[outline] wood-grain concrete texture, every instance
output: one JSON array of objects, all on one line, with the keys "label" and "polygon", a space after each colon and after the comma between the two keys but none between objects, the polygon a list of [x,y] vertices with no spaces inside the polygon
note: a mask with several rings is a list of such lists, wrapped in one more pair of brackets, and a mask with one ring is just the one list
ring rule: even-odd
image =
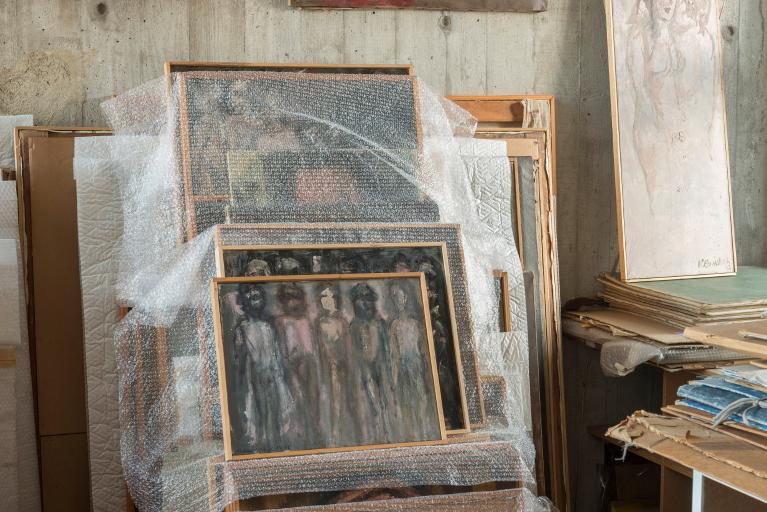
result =
[{"label": "wood-grain concrete texture", "polygon": [[[548,11],[540,14],[406,11],[305,11],[289,8],[285,0],[1,0],[0,13],[0,114],[34,113],[37,124],[103,125],[99,104],[103,99],[161,75],[164,60],[225,60],[273,62],[412,63],[418,75],[443,94],[553,94],[557,97],[559,229],[560,270],[563,299],[594,291],[594,274],[615,268],[618,260],[611,141],[609,94],[603,5],[600,0],[553,0]],[[722,27],[738,252],[740,263],[767,264],[765,185],[767,181],[767,67],[765,63],[765,0],[723,0]]]}]

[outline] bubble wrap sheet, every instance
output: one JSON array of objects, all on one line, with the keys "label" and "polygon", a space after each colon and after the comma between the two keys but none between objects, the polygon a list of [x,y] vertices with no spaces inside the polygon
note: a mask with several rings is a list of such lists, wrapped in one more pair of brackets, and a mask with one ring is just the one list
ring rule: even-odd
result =
[{"label": "bubble wrap sheet", "polygon": [[[468,173],[453,133],[472,135],[474,120],[413,77],[242,72],[191,72],[148,83],[102,105],[116,135],[98,140],[99,165],[91,165],[96,142],[77,141],[75,169],[80,203],[107,183],[121,197],[119,225],[108,211],[100,231],[87,232],[92,223],[81,213],[81,242],[92,253],[82,265],[84,280],[93,275],[92,289],[114,286],[114,301],[132,308],[114,330],[122,469],[133,499],[142,510],[216,510],[232,500],[274,494],[359,488],[398,483],[405,485],[467,485],[499,480],[534,485],[534,449],[528,433],[529,395],[516,389],[526,378],[526,325],[520,264],[502,209],[488,217],[486,208],[498,208],[503,196],[476,193],[477,170]],[[443,445],[224,462],[210,282],[216,274],[217,225],[306,224],[308,231],[320,223],[340,222],[400,226],[444,224],[459,225],[467,292],[461,305],[468,313],[466,333],[458,340],[474,357],[462,360],[467,389],[489,373],[501,383],[501,391],[478,401],[471,436]],[[499,333],[498,269],[510,273],[513,333]],[[89,394],[99,385],[109,398],[108,377],[89,368]],[[108,351],[89,353],[88,365],[109,367]],[[509,188],[509,167],[492,169],[502,190]],[[114,316],[112,303],[97,311],[108,331]],[[93,331],[94,344],[105,334]],[[121,230],[117,237],[108,236],[108,230]],[[533,500],[536,506],[547,506],[546,500]]]},{"label": "bubble wrap sheet", "polygon": [[88,437],[92,504],[94,512],[106,512],[125,508],[126,495],[119,448],[120,437],[118,407],[118,381],[113,340],[114,328],[119,318],[115,289],[117,265],[117,251],[122,230],[122,214],[117,162],[110,158],[109,147],[102,137],[77,137],[75,141],[75,157],[73,168],[77,177],[78,233],[82,298],[88,416]]}]

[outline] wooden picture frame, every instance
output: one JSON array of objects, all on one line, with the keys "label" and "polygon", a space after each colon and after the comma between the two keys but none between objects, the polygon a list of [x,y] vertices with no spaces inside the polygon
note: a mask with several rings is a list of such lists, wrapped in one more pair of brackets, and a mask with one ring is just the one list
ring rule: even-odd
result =
[{"label": "wooden picture frame", "polygon": [[[262,193],[267,199],[266,204],[235,204],[230,185],[229,168],[224,169],[224,163],[233,149],[253,151],[251,145],[234,148],[220,141],[213,144],[221,150],[214,165],[208,162],[211,157],[206,153],[211,145],[209,138],[201,130],[207,126],[216,131],[222,120],[200,124],[195,120],[202,115],[195,111],[195,97],[219,93],[209,88],[229,86],[248,87],[254,84],[283,81],[288,85],[305,84],[301,94],[310,94],[311,88],[337,84],[357,85],[360,102],[368,89],[370,101],[391,102],[397,97],[397,112],[387,107],[393,126],[398,126],[403,135],[387,134],[393,141],[378,140],[381,135],[359,134],[363,138],[373,138],[378,144],[374,151],[379,155],[366,165],[386,165],[380,162],[381,153],[397,153],[399,159],[412,160],[413,180],[419,180],[417,163],[422,150],[419,83],[414,76],[387,74],[302,73],[230,71],[191,71],[176,74],[172,85],[178,96],[178,141],[177,148],[179,165],[177,182],[179,241],[184,242],[216,224],[252,222],[265,218],[299,222],[314,220],[367,221],[389,221],[391,204],[386,202],[389,195],[397,200],[396,206],[407,209],[412,220],[426,222],[438,220],[438,209],[410,180],[389,171],[386,179],[372,180],[363,179],[353,180],[323,176],[327,183],[358,184],[360,200],[357,204],[339,195],[328,202],[306,203],[295,183],[311,183],[311,179],[300,181],[298,172],[324,171],[337,167],[353,174],[355,169],[347,160],[370,158],[368,148],[339,149],[322,153],[329,163],[316,162],[321,168],[291,167],[291,161],[279,158],[279,170],[276,163],[263,162],[263,168],[285,180],[286,168],[296,173],[292,186],[275,185]],[[273,159],[283,154],[270,149],[258,152],[263,159]],[[308,157],[294,150],[291,155],[305,166]],[[404,147],[386,147],[390,143],[403,144],[401,139],[411,137]],[[413,99],[407,104],[401,103],[402,90],[410,91],[404,95]],[[365,167],[366,176],[374,171],[373,167]],[[336,199],[344,208],[332,208]],[[383,201],[382,205],[372,205],[378,201]],[[269,186],[270,180],[262,180]]]},{"label": "wooden picture frame", "polygon": [[[247,274],[232,270],[233,262],[241,269],[244,255],[251,261],[258,260],[265,267],[254,271],[268,275],[286,275],[297,272],[304,274],[339,272],[343,264],[339,261],[332,264],[332,269],[325,268],[328,258],[339,258],[344,255],[367,267],[363,270],[350,268],[348,272],[392,273],[397,271],[395,259],[400,258],[407,261],[400,263],[415,271],[414,261],[423,259],[433,270],[433,279],[426,279],[435,298],[435,307],[430,306],[433,334],[439,368],[450,367],[449,375],[440,375],[440,386],[447,434],[464,434],[470,432],[470,425],[462,367],[458,332],[456,324],[448,254],[445,242],[410,242],[406,243],[362,243],[216,246],[217,275],[223,277],[239,277]],[[279,264],[285,257],[301,262],[301,270],[288,269],[280,270]],[[437,329],[445,338],[444,353],[437,341]],[[393,265],[387,269],[373,268],[373,264],[381,266],[385,261]],[[315,272],[312,266],[319,266]],[[453,398],[446,397],[449,392]]]},{"label": "wooden picture frame", "polygon": [[435,10],[511,12],[534,13],[546,11],[548,6],[548,0],[289,0],[289,6],[303,8],[378,9],[412,9]]},{"label": "wooden picture frame", "polygon": [[196,71],[262,71],[308,73],[367,74],[400,75],[414,76],[414,67],[410,64],[355,64],[279,63],[226,62],[217,61],[165,61],[164,66],[165,76],[169,78],[172,73]]},{"label": "wooden picture frame", "polygon": [[[350,274],[275,276],[268,276],[244,278],[214,278],[211,285],[218,371],[224,439],[225,457],[227,461],[295,455],[301,455],[410,446],[420,446],[444,443],[446,440],[435,354],[429,317],[426,281],[423,273],[413,272],[404,272],[389,274]],[[293,449],[262,453],[235,453],[233,448],[230,400],[229,377],[227,371],[228,351],[225,345],[221,305],[225,301],[225,297],[221,295],[222,287],[229,285],[259,285],[265,287],[280,284],[343,282],[368,283],[374,281],[390,281],[392,280],[408,280],[418,284],[417,290],[420,294],[418,307],[423,313],[423,332],[427,346],[421,357],[425,357],[431,376],[425,376],[426,382],[430,384],[432,393],[427,405],[432,402],[435,424],[429,426],[429,432],[436,433],[432,438],[340,446]],[[423,432],[424,437],[428,437],[428,432]],[[420,420],[427,420],[419,415]],[[306,321],[308,326],[308,312]]]},{"label": "wooden picture frame", "polygon": [[397,246],[439,244],[444,244],[447,257],[446,275],[450,276],[450,300],[453,304],[453,319],[457,335],[458,349],[456,353],[460,358],[462,380],[469,425],[466,429],[450,430],[450,434],[469,433],[469,427],[481,427],[485,421],[484,405],[479,377],[479,366],[473,333],[473,323],[460,226],[456,224],[416,223],[408,224],[352,223],[297,223],[293,224],[235,224],[219,225],[214,228],[214,240],[219,276],[223,273],[222,251],[246,247],[287,245],[304,246],[361,244],[371,246],[384,246],[393,244]]},{"label": "wooden picture frame", "polygon": [[[718,0],[707,0],[684,11],[687,20],[680,20],[682,15],[676,7],[666,15],[656,14],[653,8],[632,0],[605,0],[613,140],[613,151],[621,279],[626,282],[680,279],[733,275],[737,272],[737,264],[722,55]],[[656,44],[644,37],[653,23],[659,24],[658,33],[666,33],[662,26],[683,25],[691,27],[671,36],[672,43],[665,43],[679,52],[666,74],[644,69],[654,64],[640,61],[640,56],[650,52],[644,45]],[[664,86],[674,90],[702,91],[694,94],[674,94],[672,99],[663,94]],[[703,203],[709,212],[720,212],[715,220],[710,214],[702,221],[700,213]],[[706,76],[711,78],[712,91],[707,89]],[[694,190],[712,190],[706,197]],[[652,78],[632,76],[643,71]],[[647,247],[653,254],[636,254]],[[697,219],[699,229],[690,228]],[[626,19],[614,20],[620,13]],[[631,127],[632,135],[624,134]],[[705,70],[709,64],[716,69]],[[652,82],[653,91],[646,90]]]},{"label": "wooden picture frame", "polygon": [[[518,249],[525,273],[532,275],[533,289],[530,297],[540,314],[532,313],[530,345],[530,390],[540,390],[539,394],[531,393],[533,438],[536,448],[536,479],[539,493],[548,494],[559,508],[566,510],[569,500],[569,478],[564,401],[559,280],[556,225],[556,161],[555,100],[551,95],[505,95],[501,96],[452,96],[448,98],[473,115],[479,121],[475,137],[505,140],[512,173],[512,186],[516,196],[512,204]],[[543,376],[543,386],[539,386],[539,375]]]}]

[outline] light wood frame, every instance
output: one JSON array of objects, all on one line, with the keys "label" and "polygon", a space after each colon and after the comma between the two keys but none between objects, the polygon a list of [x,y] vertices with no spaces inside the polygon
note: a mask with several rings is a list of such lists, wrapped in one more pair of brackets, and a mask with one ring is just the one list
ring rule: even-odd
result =
[{"label": "light wood frame", "polygon": [[[424,273],[414,272],[385,274],[331,274],[292,276],[273,276],[242,278],[214,278],[211,285],[216,347],[225,453],[226,461],[338,452],[439,444],[446,442],[447,438],[444,422],[434,346],[429,315],[426,283]],[[441,438],[432,440],[341,447],[294,450],[279,452],[248,454],[232,454],[231,425],[229,411],[226,372],[220,310],[219,309],[219,286],[223,284],[258,283],[282,283],[316,281],[325,282],[329,281],[378,280],[403,279],[418,279],[420,289],[423,312],[424,328],[426,333],[435,405]]]},{"label": "light wood frame", "polygon": [[[722,103],[726,166],[728,191],[733,271],[729,272],[673,276],[631,278],[628,274],[625,245],[625,230],[623,210],[623,192],[619,117],[618,94],[615,51],[613,9],[613,2],[622,0],[604,0],[607,39],[608,63],[610,86],[613,150],[618,231],[619,258],[621,279],[626,282],[639,282],[698,278],[733,275],[737,274],[737,254],[735,236],[731,173],[729,157],[729,145],[727,127],[726,98],[724,87],[723,57],[720,30],[716,30],[715,40],[720,61],[720,84],[722,96]],[[713,10],[718,13],[719,0],[710,0],[715,3]],[[717,29],[719,24],[717,15]]]},{"label": "light wood frame", "polygon": [[412,64],[349,64],[263,63],[241,62],[203,61],[165,61],[164,66],[164,72],[167,78],[173,73],[195,71],[264,71],[318,73],[363,74],[370,74],[415,75]]},{"label": "light wood frame", "polygon": [[[194,71],[177,74],[176,78],[178,95],[178,140],[177,149],[179,165],[177,222],[179,226],[178,240],[183,243],[198,235],[196,207],[198,203],[224,203],[231,202],[231,191],[223,194],[195,194],[193,184],[191,162],[191,145],[189,119],[189,109],[187,104],[188,86],[189,80],[211,78],[235,80],[240,79],[252,79],[253,75],[245,71]],[[377,81],[386,82],[408,82],[412,83],[413,99],[413,121],[415,129],[414,151],[420,155],[423,145],[423,136],[421,122],[419,81],[412,75],[398,75],[376,74],[360,75],[317,73],[300,74],[294,73],[286,74],[272,71],[264,74],[271,74],[276,80],[291,80],[349,82]]]},{"label": "light wood frame", "polygon": [[[441,253],[449,315],[453,349],[455,354],[454,362],[459,392],[459,401],[461,408],[461,416],[463,423],[463,428],[446,429],[447,435],[465,434],[471,432],[466,396],[457,326],[456,323],[449,262],[446,243],[442,242],[400,243],[380,243],[312,244],[280,245],[262,245],[216,246],[216,256],[217,276],[226,277],[224,262],[225,254],[229,252],[256,251],[320,250],[349,249],[403,249],[426,248],[438,248]],[[394,273],[386,273],[390,276]]]},{"label": "light wood frame", "polygon": [[480,12],[503,12],[536,13],[546,11],[548,7],[548,0],[527,0],[513,3],[509,0],[410,0],[406,2],[389,0],[289,0],[289,6],[305,9],[394,9],[402,10],[407,9]]},{"label": "light wood frame", "polygon": [[[314,233],[342,233],[355,243],[361,243],[365,245],[386,244],[392,243],[398,246],[436,242],[444,243],[448,257],[444,259],[450,278],[449,286],[450,296],[454,308],[453,321],[456,325],[458,349],[461,365],[461,375],[470,427],[482,427],[485,422],[485,415],[479,371],[479,363],[473,335],[473,322],[470,303],[454,293],[464,290],[468,295],[468,282],[461,243],[462,236],[460,226],[456,224],[420,224],[416,223],[398,224],[363,223],[296,223],[294,224],[233,224],[219,225],[214,228],[214,243],[216,247],[226,248],[249,247],[255,245],[278,245],[285,238],[277,238],[272,232],[281,231],[289,233],[299,233],[304,238],[295,245],[312,245],[316,243],[312,239]],[[241,232],[246,239],[252,238],[247,232],[265,233],[259,238],[259,243],[244,244],[231,242],[230,237],[239,240]],[[447,230],[450,236],[437,234],[427,237],[420,235],[417,230]],[[406,237],[401,234],[396,238],[386,233],[390,231],[412,232],[412,236]],[[450,429],[450,434],[458,434],[462,432]],[[260,240],[269,238],[270,242],[262,243]],[[223,269],[217,255],[219,269]],[[303,236],[311,232],[312,236]]]},{"label": "light wood frame", "polygon": [[[561,315],[556,227],[556,119],[555,98],[550,95],[499,95],[495,96],[448,96],[451,100],[474,116],[479,121],[475,137],[507,140],[508,157],[513,161],[522,157],[532,158],[537,166],[536,213],[539,223],[536,243],[540,245],[539,262],[522,261],[525,269],[535,268],[538,276],[534,285],[541,303],[535,302],[544,314],[545,322],[544,344],[540,353],[544,386],[539,397],[531,393],[534,434],[536,449],[536,472],[539,492],[548,494],[557,507],[563,510],[570,510],[570,489],[564,395],[561,331]],[[533,127],[525,122],[530,116],[527,108],[531,100],[545,103],[548,108],[548,123]],[[539,388],[537,366],[530,365],[531,391]],[[535,438],[536,422],[543,430],[545,441]],[[525,244],[532,242],[521,236],[518,241],[521,255]],[[516,188],[520,172],[512,166]],[[528,146],[532,141],[537,147]]]}]

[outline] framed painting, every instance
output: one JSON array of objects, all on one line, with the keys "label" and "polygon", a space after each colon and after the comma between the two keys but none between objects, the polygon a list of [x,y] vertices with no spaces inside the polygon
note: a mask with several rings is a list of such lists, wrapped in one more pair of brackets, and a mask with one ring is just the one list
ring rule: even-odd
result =
[{"label": "framed painting", "polygon": [[717,0],[682,1],[678,0],[605,0],[612,113],[614,159],[618,217],[621,277],[625,282],[699,277],[735,274],[736,262],[720,37]]},{"label": "framed painting", "polygon": [[252,224],[216,226],[214,233],[218,276],[279,274],[358,273],[398,272],[408,270],[426,270],[429,303],[440,382],[447,429],[450,434],[468,433],[471,426],[481,426],[485,419],[478,373],[478,365],[473,336],[473,322],[459,225],[437,224],[310,223],[306,224]]},{"label": "framed painting", "polygon": [[[339,221],[389,222],[397,218],[428,223],[439,219],[438,208],[418,188],[421,135],[419,90],[416,78],[411,75],[229,71],[210,70],[175,73],[171,84],[178,101],[178,220],[180,241],[188,240],[217,223]],[[376,123],[368,122],[372,112],[376,112]]]},{"label": "framed painting", "polygon": [[[500,178],[507,181],[505,187],[499,186],[499,177],[489,172],[487,176],[475,176],[473,183],[481,197],[494,198],[509,206],[511,217],[509,222],[528,283],[527,298],[528,302],[529,346],[532,433],[536,449],[536,476],[538,491],[549,495],[559,508],[566,508],[569,492],[567,445],[564,410],[563,375],[561,352],[561,322],[556,224],[556,141],[554,97],[545,95],[505,95],[501,96],[452,96],[448,98],[472,114],[479,122],[474,138],[494,140],[505,146],[498,151],[508,157],[510,176]],[[504,188],[508,190],[507,195],[498,196]]]},{"label": "framed painting", "polygon": [[381,74],[404,75],[414,75],[413,65],[407,64],[322,64],[314,63],[310,64],[294,63],[259,63],[204,61],[166,61],[163,67],[167,78],[173,73],[195,71],[266,71],[279,72],[341,74]]},{"label": "framed painting", "polygon": [[290,5],[294,7],[315,8],[375,9],[415,9],[438,10],[473,11],[522,12],[532,13],[545,11],[548,6],[548,0],[289,0]]},{"label": "framed painting", "polygon": [[226,460],[441,443],[446,439],[428,303],[426,278],[422,272],[404,272],[392,274],[334,274],[217,278],[212,282],[217,354]]},{"label": "framed painting", "polygon": [[400,243],[309,245],[244,246],[219,248],[218,259],[219,274],[225,277],[312,274],[388,273],[417,271],[425,274],[431,325],[434,342],[445,424],[448,433],[464,433],[469,430],[470,423],[467,409],[454,309],[446,243],[442,242]]}]

